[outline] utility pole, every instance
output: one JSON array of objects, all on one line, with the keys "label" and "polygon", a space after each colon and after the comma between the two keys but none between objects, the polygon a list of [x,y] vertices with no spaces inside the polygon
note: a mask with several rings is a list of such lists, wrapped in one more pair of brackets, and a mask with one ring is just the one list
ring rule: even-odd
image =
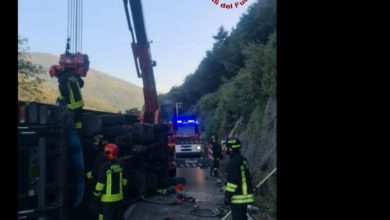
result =
[{"label": "utility pole", "polygon": [[182,105],[182,103],[175,102],[177,103],[175,103],[176,115],[176,119],[178,116],[178,111],[180,110],[178,110]]}]

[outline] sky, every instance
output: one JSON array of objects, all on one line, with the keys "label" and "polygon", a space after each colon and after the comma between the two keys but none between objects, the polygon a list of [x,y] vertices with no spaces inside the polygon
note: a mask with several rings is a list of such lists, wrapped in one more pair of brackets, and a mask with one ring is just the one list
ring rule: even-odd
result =
[{"label": "sky", "polygon": [[[230,33],[231,29],[236,26],[241,16],[246,13],[248,8],[256,0],[142,0],[143,11],[147,37],[151,43],[150,48],[152,59],[158,63],[154,68],[154,74],[158,93],[166,93],[174,86],[179,86],[183,83],[186,76],[194,72],[201,61],[205,56],[207,50],[211,50],[214,42],[213,36],[218,32],[218,27],[223,26]],[[131,46],[132,38],[127,24],[123,0],[83,0],[83,22],[82,53],[88,54],[90,62],[90,68],[93,68],[142,87],[142,79],[137,77]],[[65,52],[67,33],[67,24],[68,0],[18,0],[18,35],[28,39],[29,52],[36,52],[47,53],[59,56]],[[233,8],[229,9],[221,7],[222,3],[233,4]],[[242,2],[235,8],[234,2]]]}]

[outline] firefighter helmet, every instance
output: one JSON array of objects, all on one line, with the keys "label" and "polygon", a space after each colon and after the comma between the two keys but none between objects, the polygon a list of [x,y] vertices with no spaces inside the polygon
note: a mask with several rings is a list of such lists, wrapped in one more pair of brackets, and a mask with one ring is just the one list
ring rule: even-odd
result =
[{"label": "firefighter helmet", "polygon": [[51,77],[56,76],[54,77],[58,77],[59,73],[64,70],[63,67],[62,67],[59,65],[52,65],[49,69],[49,74]]},{"label": "firefighter helmet", "polygon": [[110,143],[112,144],[106,144],[104,148],[104,152],[106,156],[107,159],[110,160],[115,160],[117,157],[119,149],[117,146],[117,145]]},{"label": "firefighter helmet", "polygon": [[234,137],[228,137],[230,138],[226,138],[228,139],[224,141],[226,142],[228,148],[236,149],[240,149],[241,148],[241,144],[239,139]]}]

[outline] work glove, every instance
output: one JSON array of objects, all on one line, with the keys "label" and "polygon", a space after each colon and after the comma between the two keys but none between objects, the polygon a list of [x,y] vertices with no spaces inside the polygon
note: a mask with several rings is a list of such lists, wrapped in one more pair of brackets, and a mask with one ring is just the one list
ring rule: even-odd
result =
[{"label": "work glove", "polygon": [[100,201],[101,193],[102,192],[96,191],[94,189],[93,194],[93,200],[98,201]]},{"label": "work glove", "polygon": [[226,197],[224,199],[224,205],[230,205],[230,198]]},{"label": "work glove", "polygon": [[60,98],[61,97],[57,97],[56,101],[56,105],[59,106],[65,106],[66,105],[66,101],[65,100]]},{"label": "work glove", "polygon": [[93,171],[89,171],[85,173],[85,178],[88,180],[92,180],[93,179],[92,172]]}]

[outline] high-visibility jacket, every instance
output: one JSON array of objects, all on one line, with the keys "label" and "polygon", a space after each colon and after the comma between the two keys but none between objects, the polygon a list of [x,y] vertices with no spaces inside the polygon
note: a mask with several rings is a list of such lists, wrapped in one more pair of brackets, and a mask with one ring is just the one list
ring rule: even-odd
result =
[{"label": "high-visibility jacket", "polygon": [[65,101],[66,104],[69,109],[73,110],[81,107],[84,106],[84,102],[81,91],[82,86],[83,88],[84,82],[79,75],[78,77],[74,72],[70,71],[66,71],[64,72],[60,73],[58,78],[59,84],[60,95],[59,99]]},{"label": "high-visibility jacket", "polygon": [[227,182],[225,186],[225,196],[230,199],[231,204],[246,204],[254,202],[254,197],[252,184],[249,172],[248,162],[246,158],[242,156],[238,150],[233,150],[230,155],[230,159],[227,166],[227,174],[226,178]]},{"label": "high-visibility jacket", "polygon": [[97,182],[95,187],[94,194],[96,197],[100,197],[100,201],[109,203],[113,202],[117,202],[123,200],[124,196],[124,189],[127,185],[127,181],[126,174],[124,167],[119,161],[115,160],[108,160],[99,167]]}]

